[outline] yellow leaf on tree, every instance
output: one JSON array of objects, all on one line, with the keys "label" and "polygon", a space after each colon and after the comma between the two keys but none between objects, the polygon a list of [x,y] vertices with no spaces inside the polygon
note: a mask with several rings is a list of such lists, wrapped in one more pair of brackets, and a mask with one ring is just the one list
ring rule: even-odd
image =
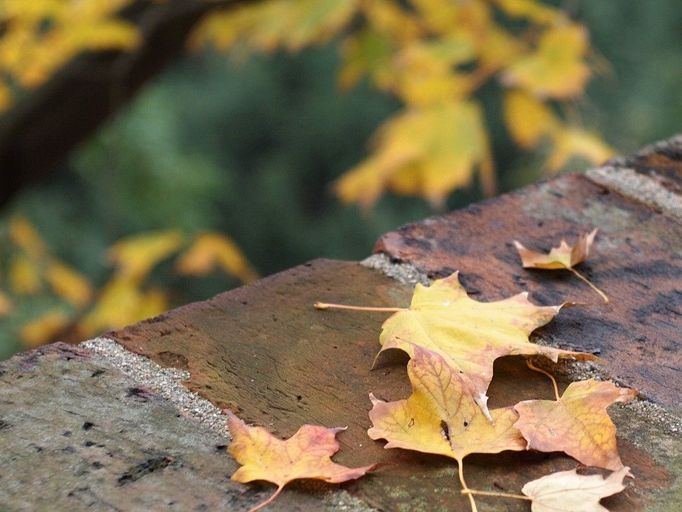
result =
[{"label": "yellow leaf on tree", "polygon": [[531,54],[522,56],[507,68],[503,79],[507,84],[519,86],[540,97],[563,98],[575,97],[581,93],[590,74],[590,69],[583,59],[588,48],[588,42],[586,30],[581,25],[569,24],[550,28],[541,37],[536,50]]},{"label": "yellow leaf on tree", "polygon": [[28,220],[23,217],[15,217],[10,220],[8,230],[10,241],[14,244],[22,249],[27,255],[36,260],[43,258],[46,253],[46,247],[42,238]]},{"label": "yellow leaf on tree", "polygon": [[253,269],[238,247],[230,238],[218,233],[205,233],[197,237],[186,251],[181,255],[176,264],[178,270],[183,274],[196,275],[204,275],[210,273],[217,267],[229,274],[237,277],[244,283],[252,282],[258,278],[258,274]]},{"label": "yellow leaf on tree", "polygon": [[600,467],[616,471],[622,469],[623,465],[618,453],[616,439],[616,428],[607,414],[607,406],[617,402],[628,402],[636,396],[636,390],[616,387],[613,383],[593,380],[570,383],[559,401],[539,400],[531,400],[518,403],[513,407],[519,414],[519,419],[515,425],[527,440],[528,448],[545,452],[562,451],[586,465]]},{"label": "yellow leaf on tree", "polygon": [[381,352],[390,349],[401,349],[414,358],[415,351],[420,347],[439,354],[451,368],[458,372],[467,384],[472,395],[483,411],[487,414],[487,389],[493,376],[493,362],[499,357],[513,355],[541,355],[556,362],[560,358],[595,359],[591,354],[563,350],[531,343],[528,338],[532,331],[552,320],[562,306],[539,307],[529,301],[525,292],[500,301],[484,303],[470,299],[461,285],[456,271],[451,277],[434,281],[428,288],[417,283],[409,309],[397,312],[384,322],[380,336]]},{"label": "yellow leaf on tree", "polygon": [[54,337],[68,326],[71,321],[71,317],[61,310],[51,310],[37,318],[23,325],[19,333],[21,340],[25,347],[32,348],[39,346],[48,342],[53,341]]},{"label": "yellow leaf on tree", "polygon": [[262,427],[250,427],[228,410],[228,426],[232,439],[228,451],[242,466],[232,475],[231,479],[243,483],[261,480],[271,482],[278,486],[276,492],[267,500],[254,508],[250,512],[260,509],[272,501],[290,481],[301,479],[316,479],[331,483],[340,483],[359,478],[375,468],[375,465],[356,468],[350,468],[333,462],[331,458],[340,448],[335,436],[346,428],[327,428],[320,426],[304,425],[292,436],[286,440],[277,439]]},{"label": "yellow leaf on tree", "polygon": [[478,104],[466,101],[451,101],[426,108],[410,109],[391,119],[383,125],[376,139],[376,150],[369,158],[340,178],[334,188],[343,202],[356,202],[365,207],[371,206],[386,188],[402,194],[423,196],[433,204],[441,204],[449,192],[456,188],[467,185],[471,182],[476,164],[483,169],[489,160],[488,140]]},{"label": "yellow leaf on tree", "polygon": [[375,84],[381,89],[387,89],[394,81],[394,71],[390,65],[393,50],[391,46],[391,41],[381,33],[370,30],[366,30],[348,37],[342,44],[341,52],[343,60],[338,78],[339,86],[343,89],[348,89],[357,83],[364,75],[368,75]]},{"label": "yellow leaf on tree", "polygon": [[9,263],[8,278],[10,286],[13,292],[19,295],[35,295],[42,287],[42,282],[39,269],[37,263],[22,254],[16,254],[11,259]]},{"label": "yellow leaf on tree", "polygon": [[130,278],[115,275],[102,289],[94,306],[79,323],[78,328],[83,336],[89,336],[111,328],[118,328],[158,314],[167,309],[167,297],[161,292],[152,290],[148,292],[141,290],[137,281]]},{"label": "yellow leaf on tree", "polygon": [[408,399],[391,402],[385,402],[370,395],[373,407],[369,414],[372,425],[368,432],[369,438],[388,440],[387,448],[400,448],[448,456],[460,462],[468,455],[474,453],[498,453],[505,450],[525,450],[525,440],[513,425],[519,418],[511,406],[490,411],[492,422],[488,420],[471,396],[468,384],[439,354],[417,347],[408,365],[408,375],[414,392]]},{"label": "yellow leaf on tree", "polygon": [[555,172],[561,169],[568,163],[570,158],[577,156],[582,157],[595,164],[601,164],[615,153],[613,149],[603,142],[599,136],[595,134],[576,127],[568,127],[552,132],[552,139],[554,147],[546,163],[546,167],[549,172]]},{"label": "yellow leaf on tree", "polygon": [[555,131],[559,125],[559,121],[548,106],[541,101],[529,94],[520,90],[511,90],[506,93],[504,99],[504,118],[506,126],[515,142],[526,149],[538,144],[543,137]]},{"label": "yellow leaf on tree", "polygon": [[6,293],[0,291],[0,317],[6,316],[8,314],[14,309],[14,305],[12,301]]},{"label": "yellow leaf on tree", "polygon": [[86,305],[92,297],[92,288],[87,278],[72,268],[60,262],[54,261],[49,263],[45,272],[45,278],[56,294],[63,298],[76,307],[82,307]]},{"label": "yellow leaf on tree", "polygon": [[604,479],[601,475],[578,475],[575,469],[551,474],[530,482],[523,487],[522,492],[532,499],[531,512],[608,512],[608,509],[599,503],[600,499],[621,492],[625,487],[622,480],[627,476],[631,476],[628,467],[622,467]]},{"label": "yellow leaf on tree", "polygon": [[183,236],[177,231],[169,230],[136,235],[119,241],[110,248],[109,255],[112,262],[116,265],[118,273],[122,277],[135,280],[142,280],[151,270],[155,265],[177,251],[183,243]]}]

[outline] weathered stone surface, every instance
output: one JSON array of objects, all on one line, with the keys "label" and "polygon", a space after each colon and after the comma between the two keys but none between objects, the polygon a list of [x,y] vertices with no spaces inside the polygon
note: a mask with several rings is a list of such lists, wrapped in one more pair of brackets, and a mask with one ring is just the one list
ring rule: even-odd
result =
[{"label": "weathered stone surface", "polygon": [[[188,511],[217,510],[244,511],[268,496],[272,488],[248,488],[228,480],[237,465],[224,451],[229,440],[184,417],[169,403],[153,392],[137,387],[135,383],[106,364],[93,358],[91,351],[56,343],[39,350],[19,355],[0,365],[0,511],[109,511],[176,510]],[[294,488],[271,510],[329,510],[323,494],[306,492]]]},{"label": "weathered stone surface", "polygon": [[[370,371],[378,345],[378,334],[385,314],[313,310],[312,305],[316,300],[375,305],[407,305],[411,289],[355,263],[316,261],[201,303],[193,304],[110,335],[135,353],[143,353],[161,364],[180,360],[191,375],[188,386],[213,402],[231,408],[248,421],[263,425],[283,437],[294,433],[302,423],[316,423],[328,426],[349,425],[348,430],[338,437],[343,448],[335,460],[352,466],[376,462],[387,464],[373,475],[345,487],[350,493],[379,510],[433,511],[466,510],[467,502],[460,496],[454,461],[397,450],[383,450],[383,443],[367,439],[369,401],[367,395],[370,390],[383,399],[401,399],[410,394],[403,364],[384,364]],[[567,457],[533,453],[516,453],[493,456],[472,456],[465,461],[468,484],[474,488],[518,491],[524,482],[555,470],[574,468],[576,463]],[[624,463],[632,464],[638,483],[611,501],[612,511],[640,510],[653,499],[652,491],[670,488],[672,478],[668,470],[635,444],[635,438],[619,440]],[[528,370],[518,357],[497,361],[491,392],[491,406],[506,405],[541,394],[551,398],[551,387],[544,376]],[[480,510],[526,511],[526,502],[490,501],[483,503]]]},{"label": "weathered stone surface", "polygon": [[[567,300],[586,304],[562,312],[541,334],[548,342],[566,348],[599,349],[611,375],[638,389],[643,395],[674,410],[679,416],[682,411],[679,398],[682,362],[682,225],[673,218],[594,183],[582,175],[566,175],[477,205],[400,228],[381,237],[375,249],[394,260],[409,263],[432,277],[443,276],[460,269],[462,283],[477,300],[495,300],[525,290],[529,291],[531,299],[542,305],[557,304]],[[578,268],[612,298],[607,305],[583,283],[567,271],[523,270],[511,241],[517,239],[529,248],[547,250],[563,237],[571,241],[596,227],[600,229],[589,260]]]}]

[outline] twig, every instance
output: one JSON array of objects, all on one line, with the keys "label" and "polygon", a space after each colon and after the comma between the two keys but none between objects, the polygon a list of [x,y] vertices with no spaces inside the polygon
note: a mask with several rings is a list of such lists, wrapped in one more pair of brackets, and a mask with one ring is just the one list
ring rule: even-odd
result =
[{"label": "twig", "polygon": [[314,304],[314,308],[323,310],[330,309],[338,309],[359,311],[382,312],[395,312],[406,311],[408,308],[386,307],[377,307],[357,306],[329,303],[317,302]]},{"label": "twig", "polygon": [[609,304],[609,299],[605,293],[597,287],[586,277],[573,268],[568,268],[570,271],[587,284],[597,293],[598,293],[605,303]]},{"label": "twig", "polygon": [[526,362],[528,367],[533,370],[542,373],[551,379],[553,386],[556,399],[558,401],[560,400],[560,396],[556,380],[552,374],[544,370],[533,365],[530,359],[527,359]]}]

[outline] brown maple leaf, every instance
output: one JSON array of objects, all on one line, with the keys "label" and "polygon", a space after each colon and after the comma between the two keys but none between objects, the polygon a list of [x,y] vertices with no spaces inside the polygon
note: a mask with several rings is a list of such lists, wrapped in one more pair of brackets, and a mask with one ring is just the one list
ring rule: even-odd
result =
[{"label": "brown maple leaf", "polygon": [[228,411],[228,427],[233,439],[227,451],[242,465],[232,476],[233,480],[243,483],[262,480],[276,484],[278,488],[270,498],[253,508],[250,512],[258,510],[272,502],[287,483],[297,479],[317,479],[332,483],[340,483],[359,478],[377,467],[373,465],[357,468],[350,468],[333,462],[331,458],[340,448],[335,436],[346,428],[329,428],[311,425],[304,425],[292,436],[286,440],[277,439],[264,428],[248,426],[234,414]]},{"label": "brown maple leaf", "polygon": [[528,448],[545,452],[562,451],[584,464],[619,471],[623,466],[617,450],[616,435],[616,428],[607,414],[607,406],[617,402],[628,402],[636,396],[636,390],[616,387],[613,383],[588,380],[570,384],[558,401],[540,400],[523,401],[513,406],[520,418],[515,424],[527,441]]},{"label": "brown maple leaf", "polygon": [[574,246],[569,245],[562,239],[559,247],[552,248],[548,254],[539,253],[528,249],[519,242],[515,240],[513,242],[521,258],[523,268],[549,269],[562,269],[570,271],[586,283],[601,296],[604,301],[608,304],[609,300],[605,293],[599,289],[584,276],[573,267],[585,261],[589,254],[590,249],[598,230],[596,228],[588,234],[581,235]]},{"label": "brown maple leaf", "polygon": [[624,476],[631,476],[628,467],[622,467],[605,479],[600,475],[578,475],[575,470],[554,473],[527,483],[522,490],[523,494],[531,498],[532,502],[531,508],[532,512],[608,512],[607,508],[599,504],[600,499],[620,492],[626,487],[623,483]]},{"label": "brown maple leaf", "polygon": [[422,347],[438,354],[461,376],[471,394],[486,415],[488,414],[486,392],[492,378],[494,360],[500,357],[511,355],[542,355],[555,362],[560,358],[569,357],[584,360],[597,358],[590,354],[563,350],[531,343],[528,338],[532,331],[552,320],[562,306],[538,307],[529,301],[525,292],[500,301],[484,303],[471,299],[461,285],[456,271],[451,277],[434,281],[428,288],[417,283],[409,309],[400,310],[389,318],[383,325],[380,340],[382,347],[380,353],[389,349],[401,349],[413,357],[417,347]]},{"label": "brown maple leaf", "polygon": [[463,459],[471,453],[497,453],[507,450],[524,450],[526,444],[519,431],[513,426],[518,417],[512,407],[490,410],[490,422],[468,392],[467,384],[457,372],[439,354],[417,347],[408,365],[408,374],[413,390],[412,395],[405,400],[385,402],[370,395],[373,407],[369,414],[373,426],[368,431],[369,437],[375,440],[384,439],[388,441],[384,448],[399,448],[447,456],[457,460],[459,467],[459,476],[463,488],[467,489],[463,474]]}]

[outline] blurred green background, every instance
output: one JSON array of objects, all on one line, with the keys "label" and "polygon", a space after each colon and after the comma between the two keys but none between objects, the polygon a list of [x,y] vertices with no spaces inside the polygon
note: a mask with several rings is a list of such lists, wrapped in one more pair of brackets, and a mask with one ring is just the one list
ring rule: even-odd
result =
[{"label": "blurred green background", "polygon": [[[22,191],[0,215],[4,227],[9,216],[22,213],[41,231],[53,252],[100,284],[106,277],[105,250],[120,237],[142,231],[177,227],[189,232],[211,229],[231,235],[262,276],[319,257],[357,259],[366,258],[379,234],[433,213],[424,200],[387,196],[369,213],[341,205],[331,192],[330,183],[367,155],[367,142],[378,125],[399,107],[397,102],[363,84],[343,94],[336,87],[337,47],[334,43],[294,55],[253,56],[238,64],[223,54],[203,52],[186,56],[145,89],[128,107],[71,156],[66,168],[47,183]],[[590,82],[586,96],[578,106],[586,126],[593,128],[622,154],[680,131],[682,115],[682,6],[678,0],[603,0],[599,2],[566,2],[590,30],[592,47],[609,65]],[[484,101],[493,107],[486,110],[497,164],[500,193],[541,178],[540,159],[518,151],[504,132],[496,91],[483,90]],[[174,304],[202,299],[236,285],[236,281],[217,275],[200,279],[173,277]],[[43,304],[25,304],[11,319],[0,320],[0,359],[20,348],[12,330]],[[448,210],[482,199],[475,188],[454,193],[447,203]],[[576,160],[574,169],[585,168]]]}]

